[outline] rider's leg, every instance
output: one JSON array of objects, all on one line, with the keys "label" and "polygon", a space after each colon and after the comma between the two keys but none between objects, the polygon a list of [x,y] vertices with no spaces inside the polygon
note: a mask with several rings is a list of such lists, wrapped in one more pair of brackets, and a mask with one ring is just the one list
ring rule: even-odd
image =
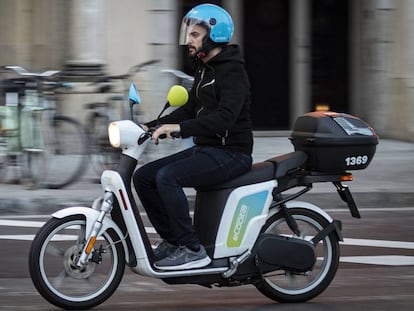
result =
[{"label": "rider's leg", "polygon": [[210,186],[226,181],[242,174],[250,169],[251,165],[251,157],[243,154],[231,152],[220,148],[212,147],[193,147],[194,152],[190,157],[176,161],[165,166],[158,171],[156,179],[157,188],[162,202],[169,216],[170,232],[178,243],[186,246],[193,250],[197,250],[199,246],[198,238],[189,215],[189,210],[188,201],[182,187],[191,187],[198,188]]}]

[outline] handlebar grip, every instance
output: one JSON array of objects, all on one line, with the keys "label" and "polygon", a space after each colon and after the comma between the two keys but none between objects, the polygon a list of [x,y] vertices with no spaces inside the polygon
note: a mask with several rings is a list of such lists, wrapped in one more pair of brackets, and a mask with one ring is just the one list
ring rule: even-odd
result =
[{"label": "handlebar grip", "polygon": [[181,138],[181,133],[178,131],[173,131],[175,132],[171,132],[170,134],[172,138]]}]

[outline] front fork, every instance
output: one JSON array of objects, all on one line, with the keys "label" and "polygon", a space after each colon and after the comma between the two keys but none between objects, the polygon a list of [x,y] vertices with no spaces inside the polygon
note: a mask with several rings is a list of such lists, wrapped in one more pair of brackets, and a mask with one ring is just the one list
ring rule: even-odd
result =
[{"label": "front fork", "polygon": [[107,214],[109,214],[112,210],[114,198],[112,192],[106,192],[103,198],[100,209],[100,213],[93,226],[89,236],[85,237],[87,241],[81,253],[77,264],[79,267],[85,265],[90,259],[93,255],[93,251],[95,243],[103,225],[103,221]]}]

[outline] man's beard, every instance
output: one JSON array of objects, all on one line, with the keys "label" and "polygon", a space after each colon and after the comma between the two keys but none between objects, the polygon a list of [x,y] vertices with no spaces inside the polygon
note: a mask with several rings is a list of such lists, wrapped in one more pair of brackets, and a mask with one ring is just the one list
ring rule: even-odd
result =
[{"label": "man's beard", "polygon": [[197,52],[197,49],[193,46],[188,46],[188,54],[191,58],[192,57],[196,56]]}]

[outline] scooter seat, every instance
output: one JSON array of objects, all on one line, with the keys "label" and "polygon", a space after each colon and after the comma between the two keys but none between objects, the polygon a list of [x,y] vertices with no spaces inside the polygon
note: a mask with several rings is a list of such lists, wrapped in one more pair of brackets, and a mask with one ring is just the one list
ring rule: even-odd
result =
[{"label": "scooter seat", "polygon": [[251,170],[235,178],[220,184],[215,185],[201,188],[197,189],[197,191],[211,191],[231,188],[235,188],[246,185],[262,182],[268,181],[274,179],[275,167],[273,163],[264,161],[266,162],[260,162],[253,164]]},{"label": "scooter seat", "polygon": [[266,160],[267,162],[271,162],[276,165],[275,174],[275,178],[279,178],[287,175],[297,170],[304,165],[307,159],[307,154],[302,151],[296,151],[289,153],[285,154]]},{"label": "scooter seat", "polygon": [[266,161],[253,164],[250,171],[226,182],[216,185],[196,190],[200,191],[209,191],[232,188],[263,182],[278,178],[284,176],[297,169],[304,164],[307,158],[306,154],[301,151],[290,152],[267,160]]}]

